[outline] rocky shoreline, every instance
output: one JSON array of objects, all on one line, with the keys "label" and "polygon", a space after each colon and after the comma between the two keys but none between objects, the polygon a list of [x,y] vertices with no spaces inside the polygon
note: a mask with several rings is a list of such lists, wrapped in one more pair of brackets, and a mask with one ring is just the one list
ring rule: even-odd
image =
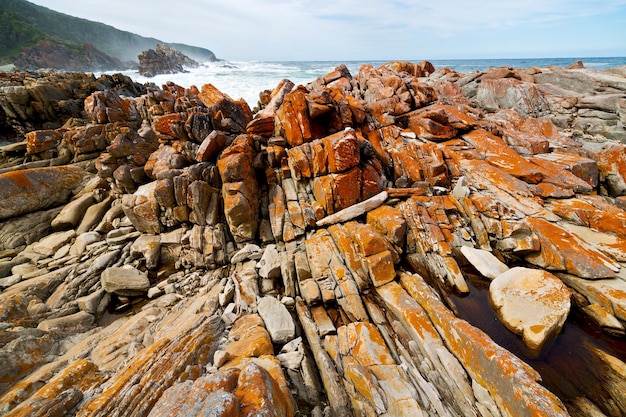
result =
[{"label": "rocky shoreline", "polygon": [[[199,87],[139,85],[126,77],[52,72],[0,73],[0,128],[10,144],[0,150],[0,415],[9,416],[520,416],[620,416],[626,414],[626,269],[626,80],[623,68],[602,72],[581,68],[497,68],[465,74],[423,63],[391,62],[380,67],[364,66],[354,75],[342,66],[302,87],[284,79],[272,92],[263,92],[258,113],[209,84]],[[489,310],[524,353],[515,355],[474,323],[466,304],[473,302],[480,286],[488,291]],[[574,320],[581,321],[609,343],[566,338]],[[574,345],[563,349],[565,366],[541,362],[565,339]]]}]

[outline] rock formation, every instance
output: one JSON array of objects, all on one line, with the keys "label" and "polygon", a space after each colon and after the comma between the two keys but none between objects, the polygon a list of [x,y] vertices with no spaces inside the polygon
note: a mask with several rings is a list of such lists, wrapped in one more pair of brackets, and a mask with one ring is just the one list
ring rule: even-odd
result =
[{"label": "rock formation", "polygon": [[[23,140],[26,133],[38,130],[58,129],[64,126],[70,127],[90,121],[85,112],[84,100],[96,91],[112,90],[119,95],[136,96],[146,93],[146,87],[121,74],[103,75],[96,79],[92,74],[46,70],[29,72],[16,72],[0,73],[0,142],[18,142]],[[63,131],[57,131],[56,135],[62,135]],[[93,136],[93,132],[89,131],[88,137]],[[102,132],[102,126],[95,126]],[[56,150],[55,144],[49,148]]]},{"label": "rock formation", "polygon": [[[392,62],[377,68],[367,65],[352,75],[344,65],[302,87],[282,80],[258,113],[208,84],[186,89],[172,83],[120,95],[112,85],[87,91],[80,99],[82,123],[42,126],[40,101],[24,100],[27,86],[4,89],[1,103],[10,123],[22,120],[25,141],[1,148],[0,258],[0,415],[146,416],[228,415],[255,416],[620,416],[626,414],[626,274],[626,146],[622,142],[626,78],[581,68],[492,69],[465,75],[423,63]],[[54,79],[35,79],[35,85],[55,85]]]},{"label": "rock formation", "polygon": [[147,77],[152,77],[159,74],[173,74],[181,72],[185,72],[185,67],[190,68],[198,67],[198,63],[177,50],[164,44],[156,44],[156,50],[150,49],[142,52],[138,55],[139,65],[139,73]]}]

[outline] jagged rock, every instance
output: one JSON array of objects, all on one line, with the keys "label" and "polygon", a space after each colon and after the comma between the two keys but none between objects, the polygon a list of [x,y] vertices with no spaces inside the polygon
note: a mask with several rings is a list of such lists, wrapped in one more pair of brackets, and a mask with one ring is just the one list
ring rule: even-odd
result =
[{"label": "jagged rock", "polygon": [[227,139],[226,135],[222,132],[214,130],[203,140],[196,154],[196,160],[199,162],[205,162],[213,160],[221,150],[225,147]]},{"label": "jagged rock", "polygon": [[251,137],[244,135],[240,135],[233,142],[221,155],[218,161],[218,166],[222,182],[222,193],[224,200],[224,212],[231,232],[236,242],[242,242],[256,238],[258,226],[258,213],[259,209],[258,186],[253,166],[254,152],[253,143]]},{"label": "jagged rock", "polygon": [[[145,86],[134,82],[129,78],[120,74],[112,75],[103,75],[97,79],[91,74],[86,73],[43,70],[39,70],[26,73],[18,73],[9,78],[3,77],[0,92],[0,106],[3,110],[0,114],[3,119],[0,123],[4,128],[0,135],[0,139],[12,142],[24,140],[24,136],[28,131],[60,128],[70,118],[82,118],[84,99],[96,90],[111,89],[130,96],[138,96],[146,92]],[[50,66],[37,67],[45,68]]]},{"label": "jagged rock", "polygon": [[139,73],[144,76],[148,77],[152,77],[158,74],[172,74],[185,71],[184,67],[193,68],[198,66],[198,63],[181,52],[164,44],[156,44],[156,50],[150,49],[142,52],[138,55],[139,65]]},{"label": "jagged rock", "polygon": [[160,233],[162,228],[159,218],[159,207],[155,197],[155,189],[157,184],[154,181],[138,188],[135,194],[126,194],[122,199],[122,206],[125,213],[138,231],[146,233]]},{"label": "jagged rock", "polygon": [[535,354],[539,355],[543,347],[559,333],[569,313],[570,307],[570,292],[564,284],[558,278],[546,271],[519,267],[515,267],[495,277],[489,287],[490,298],[502,322],[515,333],[521,334],[526,346]]},{"label": "jagged rock", "polygon": [[[0,373],[0,410],[15,415],[180,415],[245,410],[256,415],[392,415],[465,416],[625,414],[623,365],[618,339],[596,344],[581,331],[570,345],[565,366],[549,355],[546,338],[535,338],[515,356],[463,319],[479,322],[495,312],[475,300],[490,278],[494,295],[506,276],[521,270],[534,277],[532,295],[552,283],[561,295],[559,308],[550,308],[528,328],[549,339],[571,337],[571,331],[557,336],[569,294],[587,326],[606,332],[608,338],[622,338],[626,322],[622,265],[626,260],[623,146],[609,137],[620,137],[624,84],[619,75],[597,75],[591,70],[497,68],[465,74],[423,63],[391,62],[379,68],[364,66],[354,77],[344,65],[298,89],[286,79],[260,99],[263,110],[254,117],[246,102],[232,99],[211,84],[187,88],[171,83],[140,88],[122,76],[102,76],[94,90],[92,77],[49,75],[47,91],[41,74],[0,76],[1,126],[22,126],[29,118],[29,140],[0,151],[0,175],[75,162],[85,180],[62,192],[65,207],[9,216],[0,223],[0,356],[7,365]],[[504,305],[528,320],[539,309],[519,306],[547,302],[551,297],[533,297],[523,303],[511,302],[519,286],[503,294]],[[128,282],[110,285],[112,271],[131,273],[135,289],[128,291]],[[538,373],[524,362],[541,350],[547,353]],[[70,106],[73,119],[53,122],[41,115],[61,117]],[[494,336],[514,346],[516,335],[505,331]],[[82,97],[53,103],[44,99],[51,91],[59,97]],[[59,79],[78,91],[65,95]],[[500,319],[518,332],[516,320]],[[555,271],[562,284],[545,270]]]}]

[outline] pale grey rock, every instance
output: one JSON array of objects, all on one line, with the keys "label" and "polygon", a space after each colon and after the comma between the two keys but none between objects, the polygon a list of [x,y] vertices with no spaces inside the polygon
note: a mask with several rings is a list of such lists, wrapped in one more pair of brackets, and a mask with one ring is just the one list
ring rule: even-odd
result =
[{"label": "pale grey rock", "polygon": [[256,266],[259,268],[259,275],[263,278],[275,279],[279,277],[281,272],[281,264],[282,258],[275,245],[271,244],[266,247],[261,258]]},{"label": "pale grey rock", "polygon": [[279,353],[276,357],[279,361],[282,367],[289,369],[295,370],[299,369],[304,356],[304,353],[298,350],[284,353]]},{"label": "pale grey rock", "polygon": [[29,274],[35,271],[39,270],[39,268],[35,265],[29,262],[28,262],[17,265],[16,265],[12,268],[11,269],[11,273],[15,275],[16,274],[22,276]]},{"label": "pale grey rock", "polygon": [[152,287],[148,290],[147,295],[147,297],[151,299],[157,298],[158,297],[164,294],[164,290],[158,287]]},{"label": "pale grey rock", "polygon": [[228,352],[221,350],[216,350],[214,354],[213,361],[213,365],[217,368],[221,367],[223,365],[231,359],[230,355]]},{"label": "pale grey rock", "polygon": [[133,267],[111,267],[104,270],[101,275],[101,281],[103,289],[108,292],[120,295],[132,296],[144,294],[147,292],[150,287],[150,283],[147,274]]},{"label": "pale grey rock", "polygon": [[386,200],[388,196],[387,191],[382,191],[382,192],[366,200],[339,211],[322,219],[317,221],[316,224],[319,227],[332,225],[333,224],[345,222],[351,220],[376,208],[383,204]]},{"label": "pale grey rock", "polygon": [[461,176],[457,181],[457,182],[454,187],[452,193],[455,198],[460,201],[464,198],[469,196],[470,192],[470,188],[469,188],[467,179],[465,176]]},{"label": "pale grey rock", "polygon": [[102,299],[105,295],[105,291],[102,289],[98,290],[85,296],[76,299],[76,304],[80,310],[92,314],[96,314],[99,306]]},{"label": "pale grey rock", "polygon": [[14,274],[7,277],[1,278],[0,279],[0,288],[7,288],[11,286],[20,282],[22,278],[20,274]]},{"label": "pale grey rock", "polygon": [[253,260],[257,260],[261,258],[263,251],[258,245],[249,243],[235,253],[232,257],[230,262],[233,264],[239,263],[249,259]]},{"label": "pale grey rock", "polygon": [[462,246],[461,251],[467,260],[485,277],[490,279],[494,279],[498,276],[509,270],[509,267],[497,258],[492,253],[488,251],[467,246]]},{"label": "pale grey rock", "polygon": [[110,196],[102,201],[87,208],[82,219],[82,220],[76,230],[78,234],[86,232],[92,229],[102,221],[103,217],[108,211],[113,200],[113,197]]},{"label": "pale grey rock", "polygon": [[266,328],[272,340],[276,344],[283,344],[288,342],[295,337],[295,325],[292,317],[286,307],[275,298],[270,296],[267,296],[260,299],[257,303],[258,313],[264,321]]},{"label": "pale grey rock", "polygon": [[491,283],[489,289],[490,298],[499,318],[507,328],[516,333],[521,335],[526,346],[535,354],[539,354],[543,346],[559,333],[566,320],[570,310],[570,291],[560,279],[547,271],[520,267],[515,267],[496,277]]}]

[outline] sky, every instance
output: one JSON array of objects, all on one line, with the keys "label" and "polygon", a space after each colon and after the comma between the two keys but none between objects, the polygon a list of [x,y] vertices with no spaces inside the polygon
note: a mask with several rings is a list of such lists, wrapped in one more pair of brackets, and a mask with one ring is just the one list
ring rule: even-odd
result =
[{"label": "sky", "polygon": [[165,41],[204,47],[214,52],[218,58],[233,61],[400,60],[505,58],[586,57],[626,56],[626,0],[323,0],[28,0],[34,3],[70,15],[104,23],[123,30]]}]

